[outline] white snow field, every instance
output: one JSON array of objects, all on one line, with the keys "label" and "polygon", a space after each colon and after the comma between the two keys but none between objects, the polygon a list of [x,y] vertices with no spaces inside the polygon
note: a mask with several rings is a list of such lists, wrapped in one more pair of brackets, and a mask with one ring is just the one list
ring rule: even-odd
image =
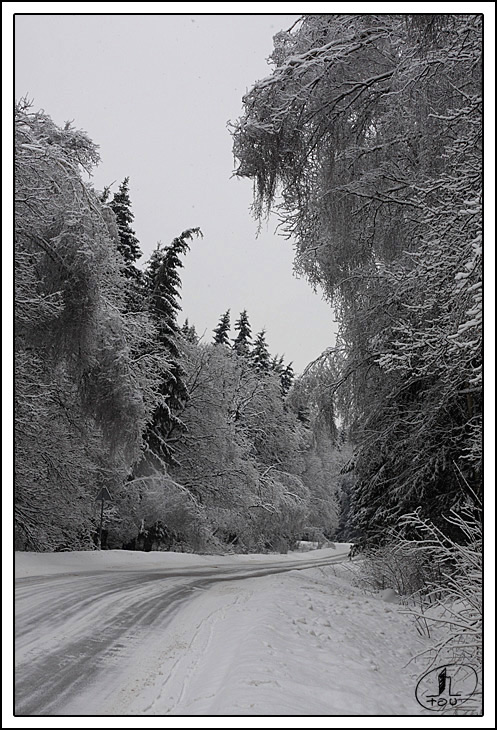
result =
[{"label": "white snow field", "polygon": [[408,615],[402,613],[390,594],[368,595],[354,585],[354,563],[347,562],[348,544],[331,548],[285,555],[216,556],[118,551],[45,554],[17,553],[15,617],[16,711],[17,716],[96,715],[221,715],[329,715],[429,715],[415,700],[415,686],[423,668],[407,661],[424,647]]}]

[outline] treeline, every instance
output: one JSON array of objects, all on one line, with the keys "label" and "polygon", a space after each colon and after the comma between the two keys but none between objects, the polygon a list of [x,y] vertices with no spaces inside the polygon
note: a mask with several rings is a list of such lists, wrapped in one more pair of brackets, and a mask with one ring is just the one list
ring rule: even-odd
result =
[{"label": "treeline", "polygon": [[192,324],[179,325],[182,260],[192,242],[202,235],[199,228],[188,229],[167,245],[158,244],[148,261],[139,268],[140,245],[134,231],[128,178],[113,195],[109,188],[99,193],[82,179],[98,161],[97,148],[86,135],[68,124],[61,129],[43,112],[35,113],[24,100],[15,109],[15,437],[16,447],[15,532],[17,550],[89,549],[95,545],[100,511],[94,500],[101,487],[107,487],[113,500],[105,506],[104,544],[111,548],[206,550],[286,550],[305,537],[323,539],[332,535],[338,522],[336,493],[340,482],[341,457],[332,413],[322,387],[328,366],[324,364],[295,382],[291,363],[269,353],[263,329],[253,340],[246,310],[236,320],[232,339],[229,311],[222,316],[210,344],[200,342]]},{"label": "treeline", "polygon": [[254,211],[259,218],[275,207],[284,231],[295,240],[297,270],[325,292],[341,323],[337,346],[322,356],[329,364],[328,396],[341,416],[355,453],[349,464],[341,535],[380,543],[403,516],[419,508],[421,517],[432,519],[444,529],[452,529],[445,519],[451,510],[480,504],[482,485],[482,15],[472,14],[307,14],[288,31],[275,35],[271,75],[255,84],[244,98],[244,113],[232,128],[238,175],[254,180]]}]

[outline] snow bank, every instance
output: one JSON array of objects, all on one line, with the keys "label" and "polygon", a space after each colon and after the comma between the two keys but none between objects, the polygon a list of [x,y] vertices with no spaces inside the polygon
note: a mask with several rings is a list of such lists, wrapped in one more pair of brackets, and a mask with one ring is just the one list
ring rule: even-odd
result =
[{"label": "snow bank", "polygon": [[177,568],[190,567],[197,565],[204,565],[209,561],[202,556],[183,553],[142,552],[119,550],[107,551],[80,551],[53,553],[15,552],[15,578],[71,573],[77,573],[98,570],[152,570],[165,567]]},{"label": "snow bank", "polygon": [[[100,551],[96,550],[53,553],[15,552],[15,578],[82,572],[100,570],[162,570],[188,568],[196,568],[253,564],[279,563],[292,562],[301,559],[307,561],[309,557],[296,552],[286,554],[210,555],[201,555],[185,553],[163,552],[148,552],[117,550]],[[338,543],[333,547],[313,551],[313,558],[333,557],[349,551],[350,543]]]}]

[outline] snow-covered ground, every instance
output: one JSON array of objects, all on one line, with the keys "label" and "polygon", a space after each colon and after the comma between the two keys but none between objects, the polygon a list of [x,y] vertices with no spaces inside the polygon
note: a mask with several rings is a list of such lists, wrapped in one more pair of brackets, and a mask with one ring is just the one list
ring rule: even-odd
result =
[{"label": "snow-covered ground", "polygon": [[136,716],[175,715],[194,716],[253,715],[267,716],[430,715],[415,701],[415,687],[424,667],[408,660],[425,647],[411,620],[392,599],[392,594],[368,595],[356,585],[354,563],[347,560],[348,544],[333,548],[286,555],[215,556],[117,551],[45,554],[16,553],[16,703],[18,715],[129,715]]}]

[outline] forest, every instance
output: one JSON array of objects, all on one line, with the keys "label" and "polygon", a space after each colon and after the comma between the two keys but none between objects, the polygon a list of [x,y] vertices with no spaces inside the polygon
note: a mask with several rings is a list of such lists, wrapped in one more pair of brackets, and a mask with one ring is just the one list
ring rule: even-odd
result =
[{"label": "forest", "polygon": [[[230,124],[237,175],[254,181],[253,215],[262,223],[271,212],[278,216],[279,230],[295,244],[295,270],[326,297],[340,324],[337,340],[299,374],[277,353],[269,352],[265,331],[252,332],[249,311],[232,312],[228,301],[207,342],[181,314],[181,270],[203,233],[200,228],[188,228],[167,244],[159,244],[145,263],[133,225],[132,180],[126,178],[114,189],[96,190],[88,180],[99,159],[97,144],[70,122],[61,128],[25,98],[16,103],[15,117],[15,548],[30,551],[90,550],[94,548],[210,552],[287,552],[301,540],[356,542],[363,546],[383,546],[397,530],[417,539],[428,528],[459,544],[480,539],[461,517],[479,525],[482,494],[482,18],[478,15],[328,15],[304,15],[292,29],[275,34],[270,73],[243,97],[241,116]],[[102,487],[108,490],[101,541],[98,531],[101,505],[95,499]]]},{"label": "forest", "polygon": [[202,343],[187,320],[180,326],[180,271],[189,248],[202,233],[198,228],[184,231],[168,245],[158,246],[142,269],[135,265],[142,252],[132,226],[133,218],[128,178],[114,192],[93,190],[81,177],[99,160],[93,142],[72,127],[58,128],[46,114],[33,112],[25,101],[16,108],[16,439],[17,475],[15,510],[16,548],[40,551],[95,548],[100,504],[94,503],[99,489],[108,489],[102,545],[109,548],[197,550],[286,551],[305,535],[325,540],[337,527],[340,452],[334,423],[321,391],[328,367],[324,365],[295,384],[292,364],[269,352],[263,331],[253,335],[246,310],[231,325],[229,308],[220,318],[209,343]]}]

